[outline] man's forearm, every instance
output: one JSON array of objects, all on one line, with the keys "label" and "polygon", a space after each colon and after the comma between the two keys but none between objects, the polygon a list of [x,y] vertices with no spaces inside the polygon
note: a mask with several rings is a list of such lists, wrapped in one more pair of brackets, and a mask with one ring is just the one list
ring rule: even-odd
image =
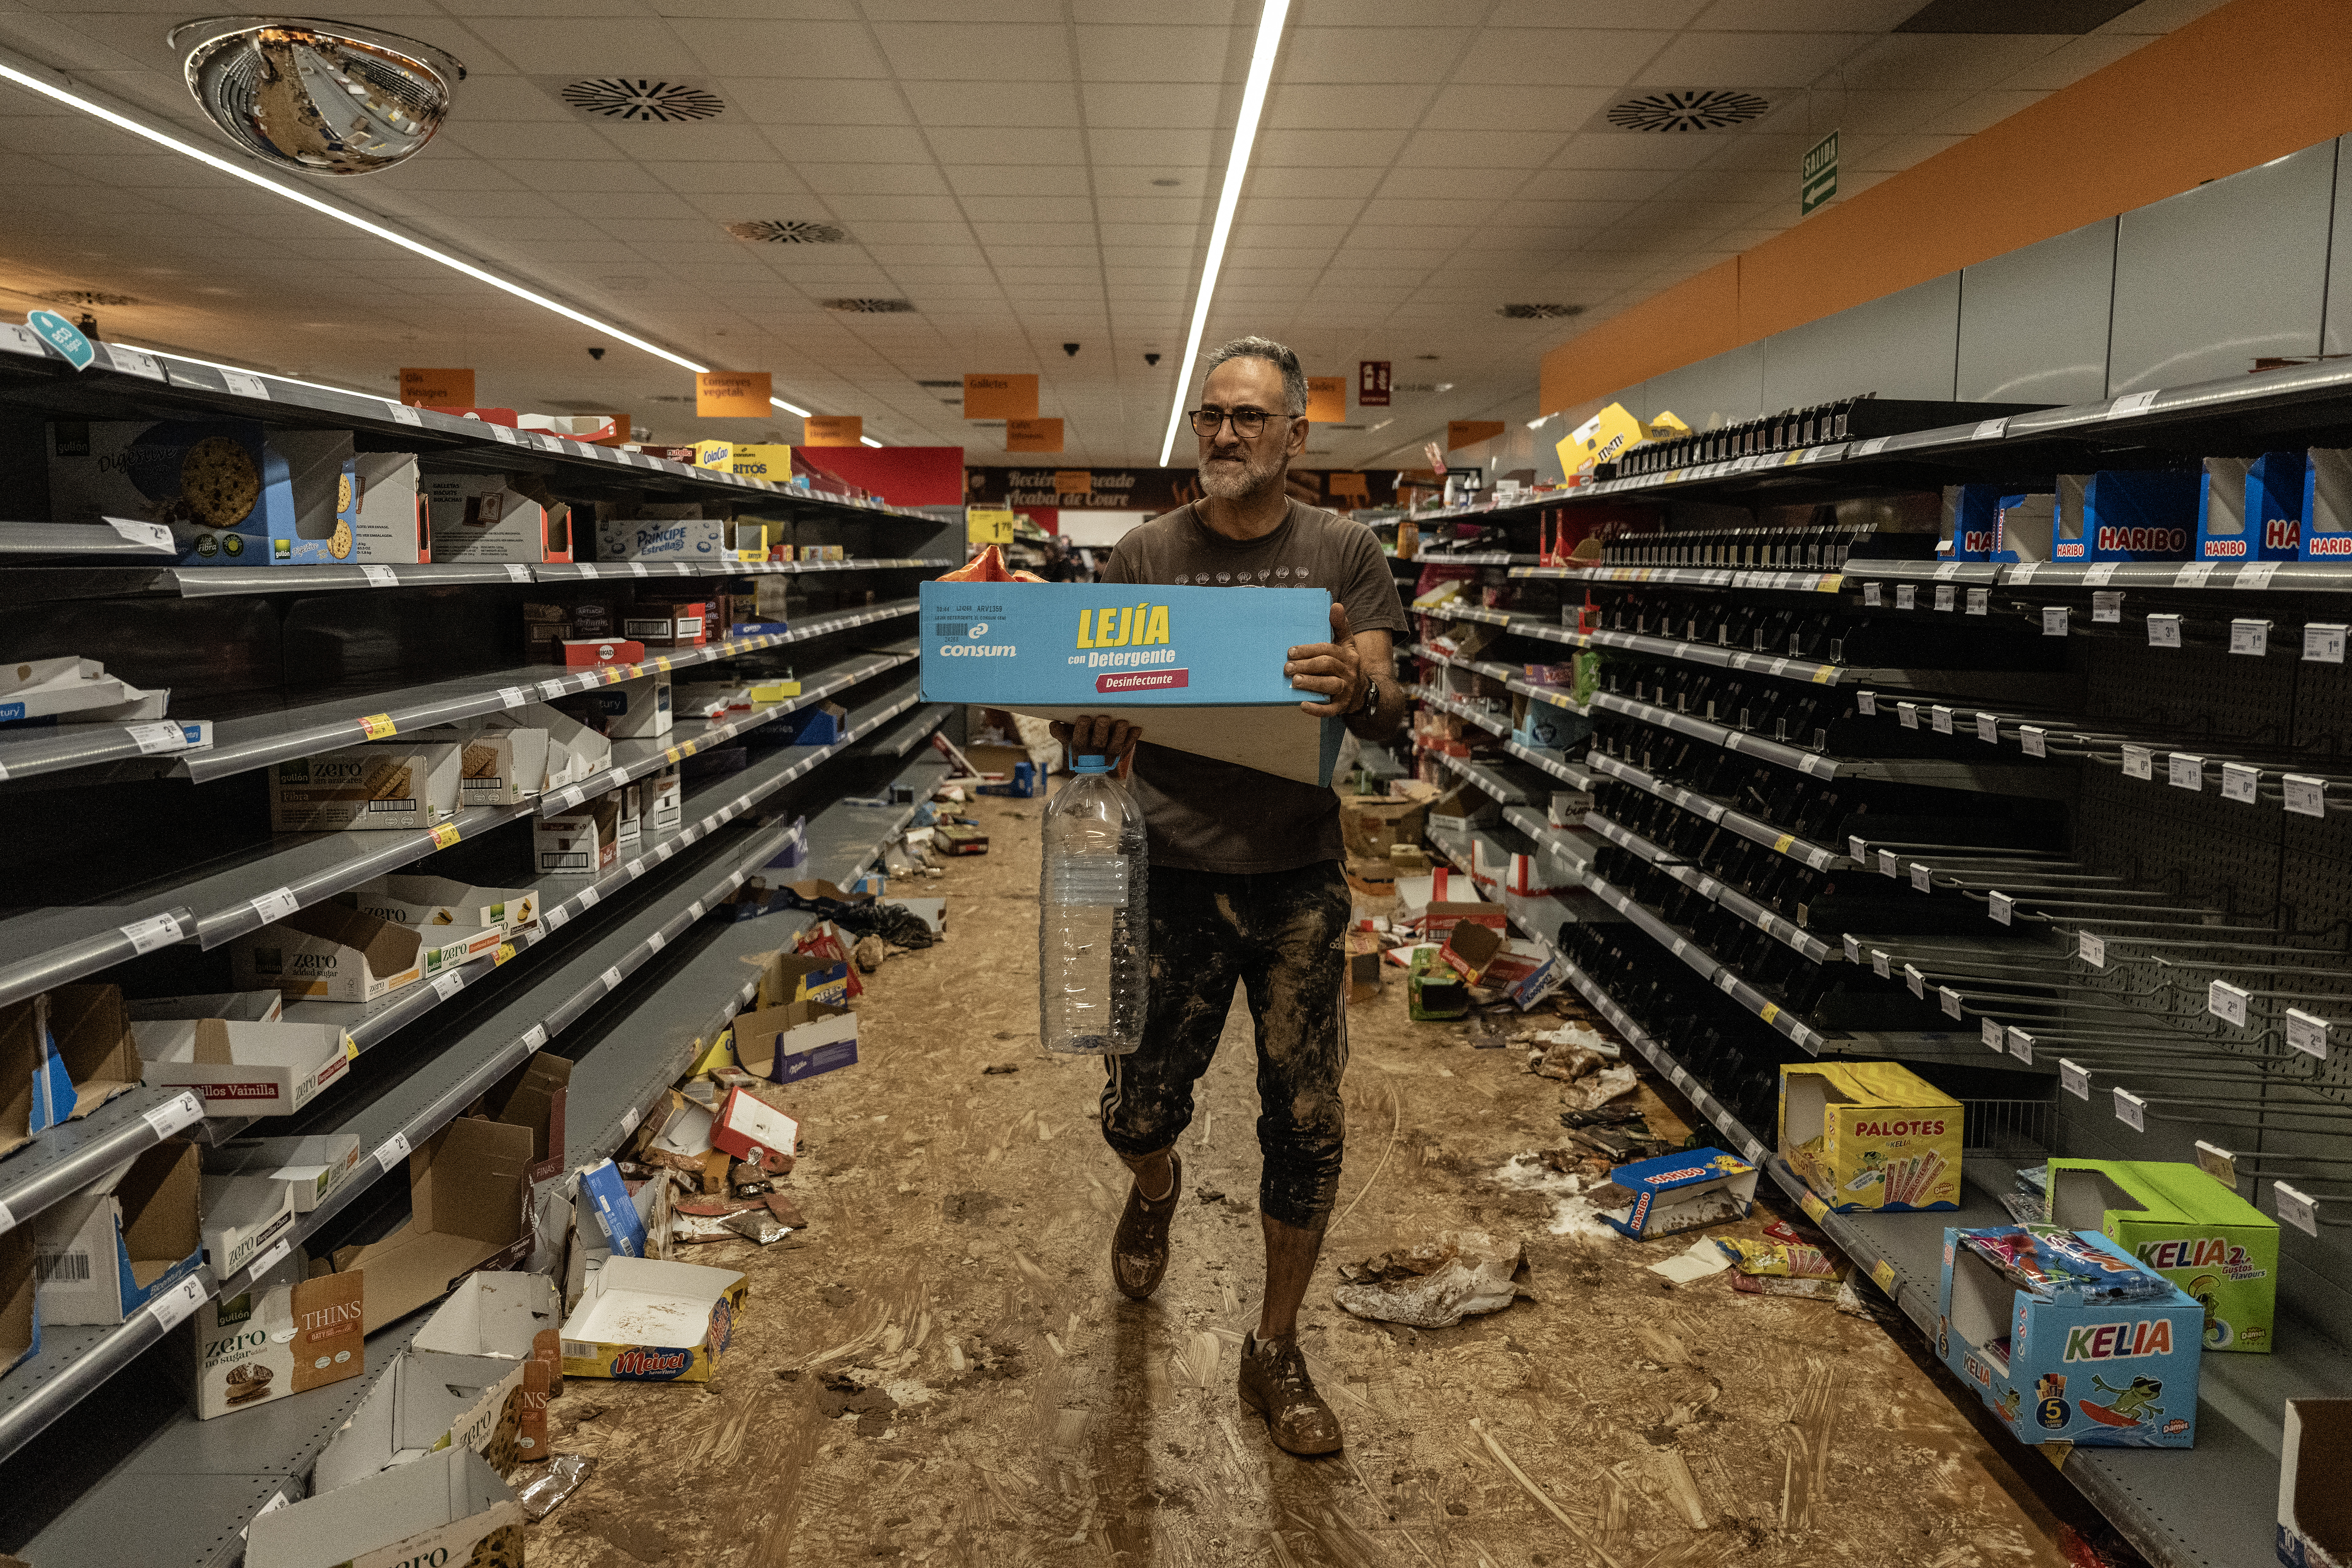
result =
[{"label": "man's forearm", "polygon": [[1360,739],[1379,742],[1389,741],[1401,731],[1406,716],[1407,700],[1402,687],[1391,677],[1376,673],[1372,678],[1373,688],[1379,694],[1378,701],[1372,711],[1351,714],[1346,721],[1348,729]]}]

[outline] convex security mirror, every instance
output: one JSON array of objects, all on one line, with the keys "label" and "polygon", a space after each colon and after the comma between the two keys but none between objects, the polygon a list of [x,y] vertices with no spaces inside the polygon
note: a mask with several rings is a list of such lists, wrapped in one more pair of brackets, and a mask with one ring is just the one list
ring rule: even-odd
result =
[{"label": "convex security mirror", "polygon": [[208,117],[240,145],[272,164],[313,174],[352,175],[378,172],[405,161],[428,142],[448,111],[452,88],[466,76],[463,64],[439,48],[397,35],[327,20],[226,16],[188,23],[173,30],[169,40],[182,57],[187,85]]}]

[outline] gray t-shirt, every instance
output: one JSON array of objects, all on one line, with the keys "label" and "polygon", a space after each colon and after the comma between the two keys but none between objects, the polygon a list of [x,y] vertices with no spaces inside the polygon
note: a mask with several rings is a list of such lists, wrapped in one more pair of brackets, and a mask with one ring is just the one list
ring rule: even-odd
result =
[{"label": "gray t-shirt", "polygon": [[[1337,797],[1331,790],[1153,744],[1147,740],[1138,749],[1132,784],[1148,819],[1150,860],[1155,866],[1242,875],[1289,870],[1343,856]],[[1346,607],[1354,630],[1402,633],[1408,625],[1390,564],[1369,528],[1293,500],[1284,523],[1261,539],[1240,542],[1213,531],[1189,505],[1134,528],[1118,542],[1101,576],[1104,582],[1126,584],[1219,586],[1250,584],[1327,589]]]}]

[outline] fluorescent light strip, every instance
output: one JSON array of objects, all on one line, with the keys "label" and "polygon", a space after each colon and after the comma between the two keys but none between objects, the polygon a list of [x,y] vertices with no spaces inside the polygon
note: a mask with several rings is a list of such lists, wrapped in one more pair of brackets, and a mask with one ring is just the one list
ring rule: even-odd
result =
[{"label": "fluorescent light strip", "polygon": [[867,447],[881,448],[884,444],[871,437],[860,436],[860,444]]},{"label": "fluorescent light strip", "polygon": [[1159,463],[1167,467],[1183,422],[1192,365],[1200,351],[1207,317],[1278,51],[1289,0],[1265,0],[1223,184],[1204,262],[1203,271],[1183,355],[1180,361],[1175,400]]},{"label": "fluorescent light strip", "polygon": [[[0,60],[0,79],[93,116],[128,132],[453,269],[522,300],[564,317],[675,365],[700,374],[709,369],[638,336],[401,234],[396,231],[267,178],[257,172],[122,114]],[[806,418],[810,411],[772,396],[771,405]]]}]

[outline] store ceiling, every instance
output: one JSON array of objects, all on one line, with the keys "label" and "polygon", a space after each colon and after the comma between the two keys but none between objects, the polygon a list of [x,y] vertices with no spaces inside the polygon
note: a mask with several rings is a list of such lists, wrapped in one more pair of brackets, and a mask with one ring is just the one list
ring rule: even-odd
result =
[{"label": "store ceiling", "polygon": [[[333,13],[439,45],[469,68],[446,128],[413,163],[373,178],[319,183],[388,222],[715,366],[773,371],[778,395],[824,413],[858,414],[888,444],[965,444],[974,461],[1003,460],[1001,431],[962,422],[954,384],[964,372],[1040,372],[1042,414],[1066,420],[1065,465],[1151,462],[1160,449],[1258,12],[1245,0],[397,0]],[[1599,321],[1796,222],[1801,156],[1825,132],[1839,130],[1844,199],[2215,7],[2207,0],[2105,0],[2024,8],[2084,34],[1899,30],[2019,25],[2011,0],[1296,0],[1207,337],[1261,331],[1293,343],[1314,374],[1351,375],[1359,359],[1393,362],[1396,403],[1315,432],[1317,467],[1394,462],[1450,419],[1531,417],[1540,353]],[[621,407],[661,437],[798,438],[797,421],[695,421],[689,375],[622,346],[593,362],[594,333],[3,82],[0,90],[0,309],[64,289],[131,298],[95,309],[109,335],[382,392],[402,364],[477,366],[484,401],[544,410]],[[207,12],[183,0],[0,0],[0,47],[226,151],[182,86],[166,31]],[[1665,134],[1615,130],[1604,116],[1623,100],[1675,89],[1728,89],[1765,101],[1761,116],[1729,130]],[[564,88],[607,78],[698,89],[722,105],[714,117],[654,124],[603,118],[565,102]],[[749,242],[728,224],[835,225],[839,244]],[[1502,306],[1581,306],[1573,320],[1507,320]],[[906,313],[845,313],[823,300],[908,300]]]}]

